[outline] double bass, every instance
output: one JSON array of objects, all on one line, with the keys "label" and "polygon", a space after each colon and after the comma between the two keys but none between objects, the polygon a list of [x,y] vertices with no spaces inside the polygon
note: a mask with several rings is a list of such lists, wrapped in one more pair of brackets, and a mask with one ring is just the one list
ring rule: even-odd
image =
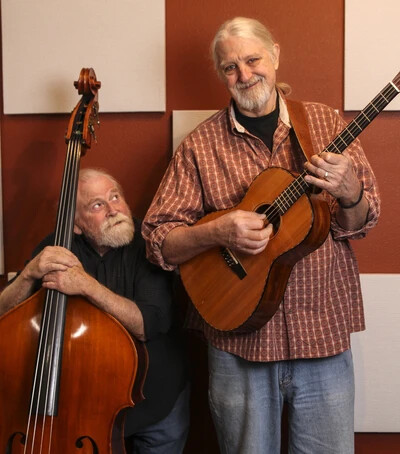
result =
[{"label": "double bass", "polygon": [[[145,347],[133,339],[118,321],[79,296],[68,297],[64,294],[54,290],[46,290],[42,288],[25,301],[15,307],[0,318],[0,454],[107,454],[125,453],[122,431],[123,409],[142,399],[141,389],[147,365],[147,357]],[[67,149],[55,231],[55,246],[62,246],[70,249],[72,244],[76,197],[80,158],[90,146],[98,111],[98,90],[101,85],[92,69],[83,68],[75,85],[82,97],[72,113],[66,135]]]}]

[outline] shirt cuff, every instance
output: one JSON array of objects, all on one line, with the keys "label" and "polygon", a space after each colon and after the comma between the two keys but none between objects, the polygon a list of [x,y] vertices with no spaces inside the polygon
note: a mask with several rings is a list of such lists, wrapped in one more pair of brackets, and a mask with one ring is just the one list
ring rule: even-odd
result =
[{"label": "shirt cuff", "polygon": [[334,202],[333,211],[331,217],[331,225],[332,235],[335,240],[351,240],[360,239],[364,238],[369,230],[376,225],[377,221],[377,216],[375,210],[369,204],[369,210],[364,225],[360,229],[354,230],[346,230],[338,223],[337,218],[337,213],[340,209],[339,205],[337,201]]},{"label": "shirt cuff", "polygon": [[163,224],[158,227],[151,233],[149,238],[146,242],[147,259],[153,263],[159,266],[168,271],[172,271],[176,269],[178,265],[172,265],[165,261],[162,252],[162,246],[165,239],[171,230],[177,227],[187,227],[187,224],[180,222],[168,222]]}]

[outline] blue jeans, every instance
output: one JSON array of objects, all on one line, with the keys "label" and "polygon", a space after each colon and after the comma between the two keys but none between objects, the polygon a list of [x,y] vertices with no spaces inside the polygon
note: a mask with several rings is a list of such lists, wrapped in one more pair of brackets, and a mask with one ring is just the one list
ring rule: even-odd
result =
[{"label": "blue jeans", "polygon": [[143,429],[127,439],[126,442],[127,454],[182,454],[188,434],[189,428],[190,411],[189,410],[190,386],[188,384],[180,394],[171,412],[162,420]]},{"label": "blue jeans", "polygon": [[354,450],[354,377],[352,357],[350,350],[338,355],[326,358],[293,360],[267,363],[251,362],[209,346],[209,402],[222,454],[280,454],[282,404],[287,401],[289,426],[289,454],[352,454]]}]

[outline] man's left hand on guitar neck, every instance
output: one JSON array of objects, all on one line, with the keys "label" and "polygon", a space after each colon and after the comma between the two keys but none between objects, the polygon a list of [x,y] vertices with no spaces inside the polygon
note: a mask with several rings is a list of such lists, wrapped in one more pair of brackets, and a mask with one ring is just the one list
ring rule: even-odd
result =
[{"label": "man's left hand on guitar neck", "polygon": [[325,152],[313,155],[310,162],[305,163],[305,169],[313,175],[305,175],[306,182],[327,191],[338,200],[339,208],[337,215],[337,220],[344,229],[349,230],[356,230],[360,228],[364,225],[368,212],[369,206],[368,202],[363,193],[363,185],[358,178],[353,168],[351,160],[347,151],[340,154]]}]

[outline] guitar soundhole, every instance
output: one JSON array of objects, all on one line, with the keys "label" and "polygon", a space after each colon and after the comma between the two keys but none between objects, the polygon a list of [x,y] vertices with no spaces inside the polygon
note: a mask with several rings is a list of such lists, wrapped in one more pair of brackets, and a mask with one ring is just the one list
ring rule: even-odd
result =
[{"label": "guitar soundhole", "polygon": [[277,208],[274,208],[274,206],[269,204],[265,204],[260,206],[255,210],[258,213],[262,214],[266,214],[268,220],[273,226],[273,233],[276,234],[279,229],[280,225],[280,214]]}]

